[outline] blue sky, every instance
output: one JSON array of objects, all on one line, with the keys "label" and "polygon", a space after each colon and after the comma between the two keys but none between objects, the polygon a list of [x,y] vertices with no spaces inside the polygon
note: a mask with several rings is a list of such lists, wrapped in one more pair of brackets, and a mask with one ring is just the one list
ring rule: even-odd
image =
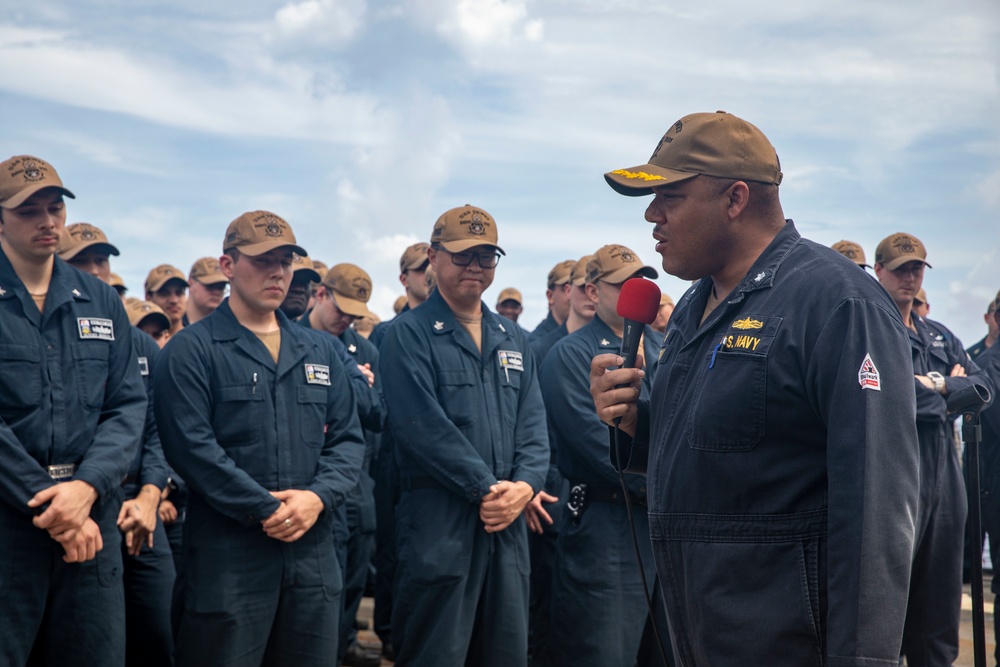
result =
[{"label": "blue sky", "polygon": [[[784,209],[805,236],[828,245],[844,238],[860,242],[871,257],[880,238],[904,230],[925,241],[933,267],[924,278],[933,313],[969,344],[985,335],[981,313],[1000,285],[1000,9],[996,0],[808,3],[790,1],[677,3],[612,0],[319,0],[233,3],[84,0],[16,4],[3,0],[0,17],[0,142],[5,157],[26,152],[51,161],[78,198],[69,204],[69,222],[86,221],[101,227],[123,252],[112,264],[136,295],[150,267],[166,261],[186,271],[197,257],[219,254],[225,225],[244,211],[266,208],[286,218],[311,256],[331,264],[347,261],[362,265],[374,278],[373,310],[386,317],[398,293],[398,256],[408,244],[428,238],[435,218],[447,208],[471,202],[494,214],[505,251],[487,303],[509,284],[522,290],[526,301],[522,324],[530,328],[544,316],[544,278],[554,263],[594,251],[605,243],[623,243],[659,269],[641,199],[620,197],[604,184],[603,172],[644,162],[667,127],[686,113],[724,109],[757,124],[777,148],[785,175],[781,188]],[[662,275],[660,285],[677,298],[686,284]]]}]

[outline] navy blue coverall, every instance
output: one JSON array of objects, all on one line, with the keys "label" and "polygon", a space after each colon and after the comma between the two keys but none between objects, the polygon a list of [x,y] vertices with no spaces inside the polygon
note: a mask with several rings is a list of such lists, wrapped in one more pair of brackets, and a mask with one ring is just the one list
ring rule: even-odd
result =
[{"label": "navy blue coverall", "polygon": [[[126,620],[126,664],[130,666],[152,667],[173,665],[174,646],[171,619],[171,608],[176,572],[171,548],[163,525],[157,515],[152,548],[145,541],[137,557],[129,554],[122,538]],[[123,485],[124,500],[130,500],[137,496],[144,485],[151,485],[162,491],[167,484],[169,472],[162,450],[155,419],[151,373],[159,353],[159,345],[147,334],[137,329],[132,336],[139,368],[148,396],[146,419],[141,445],[130,466]]]},{"label": "navy blue coverall", "polygon": [[525,481],[536,492],[543,487],[549,457],[545,418],[532,354],[519,327],[482,306],[482,353],[436,290],[423,305],[395,319],[380,349],[383,384],[402,491],[396,514],[397,561],[392,622],[393,641],[399,665],[508,667],[526,664],[529,560],[526,521],[523,516],[499,533],[487,533],[479,517],[480,501],[498,480]]},{"label": "navy blue coverall", "polygon": [[[589,389],[590,361],[599,354],[620,354],[621,338],[597,315],[590,323],[559,341],[548,354],[541,368],[540,381],[548,418],[551,446],[556,450],[557,466],[570,486],[586,485],[585,501],[579,518],[564,510],[561,515],[553,576],[551,629],[552,635],[553,665],[633,666],[636,661],[647,615],[642,577],[633,546],[628,514],[618,477],[608,458],[607,428],[597,416]],[[645,576],[650,586],[654,586],[655,572],[648,531],[646,477],[628,473],[625,480],[632,496],[632,519],[636,527]],[[647,325],[643,334],[643,357],[655,360],[662,336]],[[647,399],[654,373],[648,371],[640,396]],[[659,625],[666,630],[662,616]]]},{"label": "navy blue coverall", "polygon": [[801,238],[789,220],[733,291],[699,326],[713,281],[701,280],[684,295],[668,324],[649,403],[641,401],[629,471],[647,469],[650,530],[677,663],[684,666],[814,665],[865,667],[898,665],[918,506],[919,463],[912,361],[899,310],[878,283],[837,252]]},{"label": "navy blue coverall", "polygon": [[[364,448],[353,392],[330,337],[292,323],[279,311],[275,313],[282,333],[277,365],[256,335],[239,324],[226,299],[213,314],[178,333],[160,355],[154,374],[156,416],[167,461],[184,477],[190,491],[184,538],[186,578],[183,613],[177,640],[178,665],[330,665],[336,660],[342,572],[337,562],[332,529],[333,513],[357,482]],[[312,529],[291,544],[267,536],[259,525],[281,505],[270,490],[308,489],[321,498],[324,508]]]},{"label": "navy blue coverall", "polygon": [[[992,403],[981,412],[982,440],[980,450],[980,493],[982,528],[988,535],[990,552],[995,572],[1000,561],[1000,403],[995,392],[1000,385],[1000,345],[993,345],[979,355],[977,361],[983,373],[991,380],[994,390]],[[997,597],[1000,592],[1000,577],[994,576],[991,582],[991,591],[995,596],[994,608],[996,609]],[[994,613],[994,636],[1000,636],[1000,614]],[[995,650],[995,660],[1000,662],[1000,643]],[[971,556],[981,558],[981,549],[976,549]]]},{"label": "navy blue coverall", "polygon": [[[132,329],[116,291],[92,276],[83,274],[56,258],[42,315],[0,248],[0,461],[0,621],[0,665],[26,665],[30,653],[34,664],[112,666],[125,664],[124,606],[120,536],[116,522],[122,499],[121,483],[140,443],[146,408],[146,397],[132,345]],[[70,564],[63,562],[64,549],[44,530],[34,527],[28,501],[37,493],[55,483],[47,466],[76,465],[72,479],[89,482],[99,494],[89,515],[100,527],[104,547],[92,561]]]},{"label": "navy blue coverall", "polygon": [[[916,419],[920,450],[920,508],[916,532],[916,541],[902,649],[911,667],[950,666],[958,657],[962,590],[962,562],[967,504],[963,475],[954,443],[952,422],[947,415],[947,398],[914,379],[916,394]],[[956,392],[976,382],[992,387],[992,383],[969,357],[959,340],[942,324],[911,314],[916,331],[908,329],[914,373],[921,376],[935,370],[944,376],[949,393]],[[948,377],[955,363],[965,367],[966,377]]]}]

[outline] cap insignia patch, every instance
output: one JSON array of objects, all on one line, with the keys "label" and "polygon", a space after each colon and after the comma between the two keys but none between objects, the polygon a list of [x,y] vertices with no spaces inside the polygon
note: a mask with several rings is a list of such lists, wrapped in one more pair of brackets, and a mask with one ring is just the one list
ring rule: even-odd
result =
[{"label": "cap insignia patch", "polygon": [[905,254],[913,254],[916,250],[913,239],[907,236],[903,236],[893,241],[893,246]]},{"label": "cap insignia patch", "polygon": [[40,167],[32,160],[27,159],[22,162],[23,173],[26,180],[33,181],[43,180],[43,174]]}]

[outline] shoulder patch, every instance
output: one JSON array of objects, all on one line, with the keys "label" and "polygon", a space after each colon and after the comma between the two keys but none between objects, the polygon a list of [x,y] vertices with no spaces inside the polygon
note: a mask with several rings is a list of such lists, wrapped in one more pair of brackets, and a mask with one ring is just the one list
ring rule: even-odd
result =
[{"label": "shoulder patch", "polygon": [[877,391],[881,390],[880,376],[877,368],[874,364],[870,354],[866,354],[858,373],[858,377],[859,383],[862,389],[871,389]]},{"label": "shoulder patch", "polygon": [[82,340],[92,339],[93,340],[104,340],[111,341],[115,340],[113,322],[111,319],[101,318],[77,318],[79,337]]},{"label": "shoulder patch", "polygon": [[320,364],[306,363],[304,366],[306,379],[307,383],[327,386],[331,386],[329,366]]}]

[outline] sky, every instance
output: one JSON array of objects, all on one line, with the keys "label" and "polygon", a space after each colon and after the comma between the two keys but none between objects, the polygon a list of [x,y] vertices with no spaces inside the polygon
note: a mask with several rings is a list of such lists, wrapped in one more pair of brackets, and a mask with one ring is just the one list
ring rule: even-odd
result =
[{"label": "sky", "polygon": [[[219,255],[226,225],[245,211],[265,209],[287,219],[310,256],[330,264],[350,262],[365,268],[374,281],[371,309],[386,319],[400,293],[398,258],[408,244],[427,240],[439,214],[469,202],[493,214],[505,253],[485,300],[492,307],[501,288],[516,286],[526,297],[521,322],[529,330],[546,315],[545,282],[551,266],[614,242],[632,248],[648,265],[661,268],[643,212],[648,199],[622,197],[605,185],[604,172],[645,162],[667,128],[687,113],[727,110],[759,126],[777,149],[785,176],[780,189],[784,211],[803,235],[827,246],[845,238],[862,244],[870,261],[880,239],[901,230],[924,241],[932,267],[924,277],[932,314],[970,345],[986,334],[982,314],[1000,285],[1000,8],[996,0],[803,2],[799,0],[689,3],[600,0],[334,0],[211,2],[188,0],[47,0],[43,3],[0,3],[0,154],[32,154],[51,162],[77,198],[68,202],[69,221],[95,223],[123,253],[111,265],[137,296],[149,269],[164,262],[187,271],[200,256]],[[660,271],[659,286],[677,299],[688,285]]]}]

